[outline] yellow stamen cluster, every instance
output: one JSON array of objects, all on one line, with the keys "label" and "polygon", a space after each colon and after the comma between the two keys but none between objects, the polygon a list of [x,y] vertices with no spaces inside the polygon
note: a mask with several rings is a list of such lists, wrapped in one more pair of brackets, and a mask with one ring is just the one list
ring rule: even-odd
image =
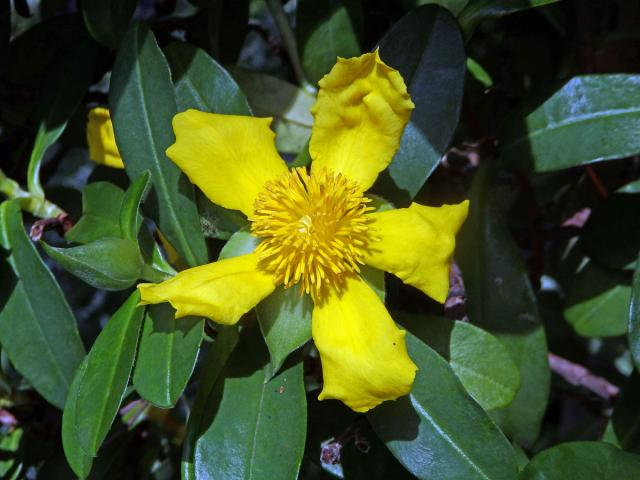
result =
[{"label": "yellow stamen cluster", "polygon": [[274,273],[277,283],[283,283],[287,288],[301,282],[301,293],[306,292],[319,300],[324,288],[331,287],[340,290],[344,282],[344,276],[358,271],[368,244],[375,239],[371,235],[366,213],[374,209],[366,205],[371,200],[363,196],[356,183],[339,174],[325,170],[315,171],[310,176],[305,168],[297,168],[267,184],[255,203],[251,229],[252,234],[263,239],[256,251],[260,254],[262,268]]}]

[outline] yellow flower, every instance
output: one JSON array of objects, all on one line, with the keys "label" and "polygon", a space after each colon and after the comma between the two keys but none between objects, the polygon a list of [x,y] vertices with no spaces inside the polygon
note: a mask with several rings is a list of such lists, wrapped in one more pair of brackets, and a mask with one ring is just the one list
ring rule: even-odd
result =
[{"label": "yellow flower", "polygon": [[124,165],[116,144],[113,127],[108,109],[101,107],[97,107],[90,110],[88,116],[88,120],[86,132],[90,159],[97,163],[110,167],[123,169]]},{"label": "yellow flower", "polygon": [[176,316],[202,315],[222,324],[232,324],[282,284],[289,288],[295,285],[313,298],[312,335],[321,357],[324,385],[319,399],[338,398],[354,410],[364,412],[386,400],[395,399],[410,392],[417,368],[407,354],[403,331],[397,327],[380,299],[358,274],[363,263],[392,273],[441,303],[446,299],[449,283],[449,266],[455,245],[455,236],[467,214],[468,202],[436,208],[413,204],[408,208],[375,213],[363,193],[374,183],[379,172],[388,166],[397,149],[413,106],[400,73],[383,63],[377,52],[339,61],[319,83],[320,91],[312,112],[315,119],[309,148],[313,161],[310,173],[302,167],[289,171],[276,149],[270,119],[204,113],[192,109],[175,115],[173,125],[177,141],[166,153],[205,194],[218,205],[244,212],[250,220],[252,234],[262,240],[253,253],[185,270],[162,284],[139,284],[143,304],[170,302],[177,311]]}]

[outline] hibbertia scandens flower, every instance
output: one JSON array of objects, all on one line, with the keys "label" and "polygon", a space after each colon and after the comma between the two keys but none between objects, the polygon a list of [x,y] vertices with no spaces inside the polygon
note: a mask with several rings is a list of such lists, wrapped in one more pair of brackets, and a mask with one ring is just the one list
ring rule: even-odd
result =
[{"label": "hibbertia scandens flower", "polygon": [[320,90],[312,112],[314,119],[309,149],[313,161],[310,171],[304,168],[289,169],[276,150],[270,118],[223,115],[190,110],[175,115],[173,123],[176,141],[166,153],[215,204],[245,213],[251,223],[251,233],[261,241],[254,252],[185,270],[161,284],[139,284],[143,304],[170,302],[178,316],[201,315],[221,324],[232,324],[281,285],[299,289],[313,298],[312,337],[320,354],[324,381],[320,399],[338,398],[354,410],[364,412],[386,400],[395,399],[410,392],[417,368],[407,353],[403,331],[397,327],[379,297],[358,274],[363,263],[392,273],[442,303],[446,298],[449,282],[449,266],[455,245],[455,236],[467,214],[468,202],[434,208],[413,203],[409,208],[376,212],[364,193],[391,161],[414,106],[400,73],[386,65],[375,51],[352,59],[341,59],[319,83]]}]

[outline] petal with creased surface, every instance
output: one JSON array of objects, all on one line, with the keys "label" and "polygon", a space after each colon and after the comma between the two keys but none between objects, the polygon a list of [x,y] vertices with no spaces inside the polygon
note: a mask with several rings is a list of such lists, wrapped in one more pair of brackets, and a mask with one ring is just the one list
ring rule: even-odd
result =
[{"label": "petal with creased surface", "polygon": [[405,343],[405,332],[397,327],[380,299],[358,275],[346,280],[344,291],[340,293],[333,291],[314,307],[312,319],[312,335],[321,357],[324,385],[319,399],[339,399],[355,411],[364,412],[387,400],[395,399],[408,393],[412,386],[417,368],[408,356]]},{"label": "petal with creased surface", "polygon": [[371,243],[363,260],[367,264],[379,269],[395,274],[404,282],[419,289],[442,304],[446,299],[449,287],[449,268],[455,248],[455,236],[467,217],[469,201],[465,201],[459,204],[430,207],[414,203],[408,208],[393,210],[370,214],[371,221],[370,228],[379,241]]},{"label": "petal with creased surface", "polygon": [[263,190],[265,183],[276,178],[287,171],[286,165],[277,152],[275,145],[275,135],[270,127],[272,119],[207,113],[192,109],[176,114],[172,124],[177,141],[167,149],[167,155],[211,201],[223,207],[234,210],[240,210],[248,216],[253,213],[253,206],[258,193]]},{"label": "petal with creased surface", "polygon": [[154,304],[168,302],[176,309],[176,318],[192,315],[206,317],[220,324],[234,324],[247,312],[275,290],[273,276],[258,269],[258,254],[252,253],[184,270],[171,279],[158,284],[138,284],[141,295],[141,304]]},{"label": "petal with creased surface", "polygon": [[379,173],[388,166],[399,146],[401,137],[414,105],[407,92],[406,86],[399,72],[385,64],[380,58],[377,51],[353,58],[338,58],[337,64],[319,83],[320,88],[316,102],[311,110],[314,120],[309,149],[313,162],[312,169],[324,168],[341,173],[358,183],[363,191],[367,190],[375,181]]}]

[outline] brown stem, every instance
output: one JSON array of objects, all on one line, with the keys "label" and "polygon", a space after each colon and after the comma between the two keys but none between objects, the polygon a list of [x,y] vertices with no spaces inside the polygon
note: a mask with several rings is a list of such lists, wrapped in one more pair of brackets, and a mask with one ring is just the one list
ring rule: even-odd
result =
[{"label": "brown stem", "polygon": [[548,353],[548,358],[551,371],[557,374],[569,383],[575,386],[579,386],[584,388],[604,399],[609,400],[618,396],[620,389],[603,378],[592,373],[585,367],[558,356],[552,353]]}]

